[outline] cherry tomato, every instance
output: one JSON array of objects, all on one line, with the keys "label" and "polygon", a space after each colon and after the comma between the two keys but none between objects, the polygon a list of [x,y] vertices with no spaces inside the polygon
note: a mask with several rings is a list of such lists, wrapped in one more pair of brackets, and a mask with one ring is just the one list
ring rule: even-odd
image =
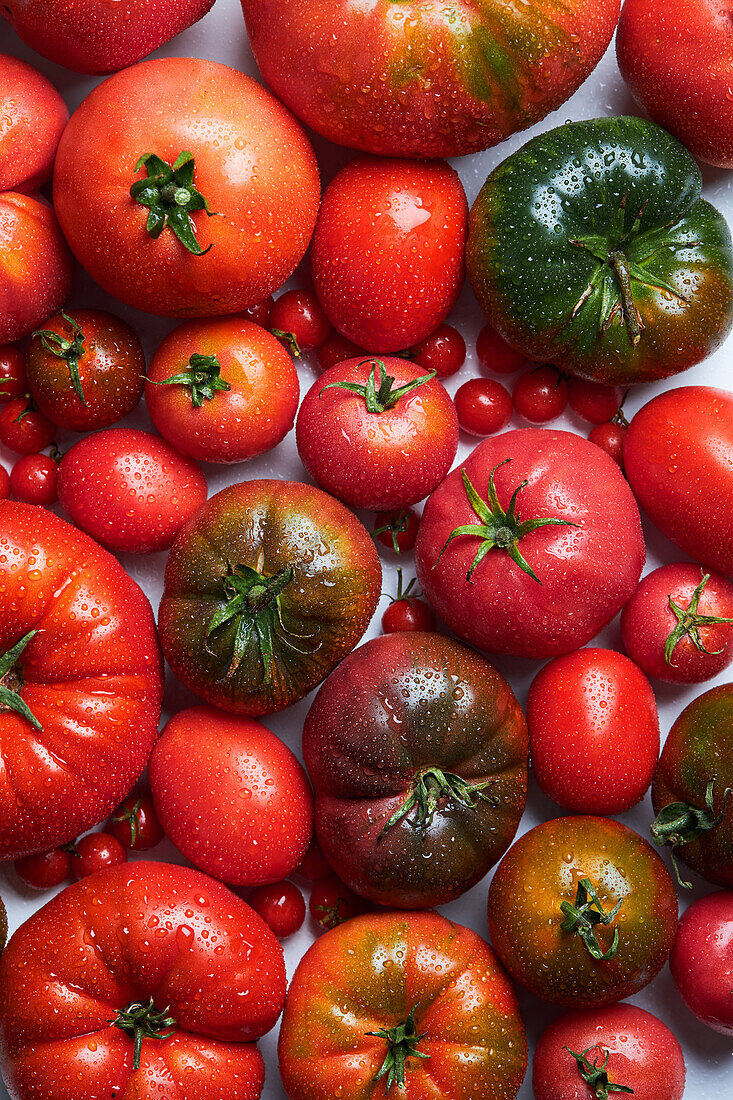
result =
[{"label": "cherry tomato", "polygon": [[268,325],[270,331],[284,343],[297,358],[303,351],[313,350],[322,346],[332,331],[332,326],[325,314],[315,293],[307,290],[290,290],[281,295],[274,303],[271,310]]},{"label": "cherry tomato", "polygon": [[71,867],[74,877],[79,880],[95,873],[127,862],[127,854],[123,846],[113,835],[103,832],[89,833],[74,843],[71,853]]},{"label": "cherry tomato", "polygon": [[487,325],[482,328],[477,339],[476,348],[477,356],[482,367],[494,373],[511,374],[516,372],[527,363],[526,356],[509,345],[492,326]]},{"label": "cherry tomato", "polygon": [[269,297],[253,305],[242,310],[240,314],[241,317],[265,328],[268,326],[270,315],[274,303],[274,299],[271,294]]},{"label": "cherry tomato", "polygon": [[486,436],[500,432],[509,422],[513,412],[512,400],[507,390],[498,382],[492,379],[471,379],[462,385],[456,393],[454,399],[460,427],[471,435]]},{"label": "cherry tomato", "polygon": [[148,792],[130,794],[114,812],[110,821],[110,827],[114,836],[125,848],[135,851],[148,851],[162,841],[164,832],[156,814],[152,797]]},{"label": "cherry tomato", "polygon": [[249,904],[264,920],[278,939],[284,939],[292,935],[300,929],[304,921],[306,913],[306,904],[302,893],[295,885],[287,881],[259,886],[254,889],[247,900]]},{"label": "cherry tomato", "polygon": [[620,409],[623,398],[623,394],[620,388],[606,385],[584,379],[572,377],[568,385],[568,398],[570,407],[579,416],[593,425],[601,425],[613,419]]},{"label": "cherry tomato", "polygon": [[326,859],[315,837],[311,842],[302,860],[293,873],[307,881],[314,883],[333,876],[333,871]]},{"label": "cherry tomato", "polygon": [[384,633],[433,631],[436,625],[434,613],[427,603],[419,598],[418,592],[412,593],[417,583],[416,578],[412,578],[407,585],[403,587],[403,577],[402,570],[398,568],[398,589],[396,597],[390,597],[390,604],[382,617],[382,629]]},{"label": "cherry tomato", "polygon": [[54,458],[44,454],[23,455],[14,465],[10,475],[10,490],[17,499],[36,505],[49,506],[55,503],[57,499],[58,461]]},{"label": "cherry tomato", "polygon": [[10,477],[5,467],[0,466],[0,500],[6,500],[10,494]]},{"label": "cherry tomato", "polygon": [[373,534],[381,544],[399,554],[411,551],[415,544],[419,527],[419,518],[413,509],[403,509],[390,512],[381,512],[377,515]]},{"label": "cherry tomato", "polygon": [[25,357],[20,345],[16,343],[11,343],[0,347],[0,405],[27,393],[27,384],[25,372]]},{"label": "cherry tomato", "polygon": [[628,422],[623,414],[619,412],[613,421],[595,426],[588,435],[589,441],[600,447],[623,469],[624,465],[623,450],[624,440],[628,426]]},{"label": "cherry tomato", "polygon": [[27,396],[8,401],[0,411],[0,441],[11,450],[22,455],[35,454],[51,445],[55,437],[56,428],[36,407],[33,401]]},{"label": "cherry tomato", "polygon": [[688,1008],[703,1023],[714,1030],[733,1037],[733,890],[724,890],[715,892],[697,900],[689,907],[681,919],[670,959],[670,967],[674,981]]},{"label": "cherry tomato", "polygon": [[325,341],[317,350],[316,357],[320,368],[324,371],[337,364],[353,358],[365,358],[367,353],[334,329]]},{"label": "cherry tomato", "polygon": [[521,416],[533,424],[544,424],[556,419],[563,413],[568,403],[568,384],[556,368],[547,365],[535,367],[521,375],[515,383],[512,396],[514,409]]},{"label": "cherry tomato", "polygon": [[466,356],[466,346],[463,336],[453,327],[444,323],[422,341],[413,347],[410,352],[410,359],[427,372],[435,371],[437,377],[442,379],[453,375],[463,366]]},{"label": "cherry tomato", "polygon": [[309,909],[311,917],[322,930],[332,929],[345,921],[368,911],[370,903],[357,895],[339,879],[334,874],[329,877],[318,881],[314,886],[309,899]]},{"label": "cherry tomato", "polygon": [[57,847],[42,853],[25,857],[15,861],[14,866],[16,872],[23,882],[35,889],[44,890],[59,886],[71,876],[71,856],[70,845],[61,847]]}]

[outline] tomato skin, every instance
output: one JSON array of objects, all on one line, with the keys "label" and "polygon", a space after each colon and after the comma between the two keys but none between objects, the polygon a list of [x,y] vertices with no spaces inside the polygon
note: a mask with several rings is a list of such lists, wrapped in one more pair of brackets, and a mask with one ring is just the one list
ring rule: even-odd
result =
[{"label": "tomato skin", "polygon": [[316,883],[332,876],[332,871],[323,854],[317,841],[313,838],[303,858],[293,873],[295,875],[310,883]]},{"label": "tomato skin", "polygon": [[32,193],[50,179],[57,146],[69,116],[68,108],[58,91],[37,69],[18,58],[7,54],[0,54],[0,114],[4,117],[3,130],[0,136],[0,192],[11,191]]},{"label": "tomato skin", "polygon": [[718,891],[696,900],[682,916],[670,960],[670,969],[677,988],[690,1011],[703,1023],[722,1034],[733,1036],[733,1009],[731,994],[733,983],[733,891]]},{"label": "tomato skin", "polygon": [[282,880],[297,867],[311,840],[313,829],[312,796],[303,768],[288,747],[260,723],[249,718],[228,716],[207,705],[183,710],[168,721],[149,759],[148,770],[156,811],[166,834],[191,862],[218,880],[237,885],[259,885]]},{"label": "tomato skin", "polygon": [[[100,83],[73,114],[60,143],[54,171],[54,202],[59,221],[76,257],[97,282],[119,300],[147,312],[167,316],[209,316],[233,313],[261,301],[284,282],[303,256],[315,224],[320,188],[314,152],[296,121],[256,81],[224,65],[197,59],[167,57],[133,66]],[[146,232],[148,209],[130,197],[130,186],[147,174],[134,169],[140,155],[150,151],[172,165],[184,150],[194,155],[194,183],[219,218],[198,210],[191,215],[201,248],[213,247],[204,255],[192,255],[167,226],[156,240]]]},{"label": "tomato skin", "polygon": [[7,402],[0,410],[0,442],[17,454],[26,455],[34,454],[49,446],[55,438],[56,428],[35,406],[29,398],[23,397]]},{"label": "tomato skin", "polygon": [[240,314],[243,320],[247,320],[262,327],[267,327],[274,302],[274,298],[271,295],[257,303],[242,310]]},{"label": "tomato skin", "polygon": [[126,848],[133,851],[148,851],[162,841],[164,832],[155,812],[152,796],[146,792],[135,792],[123,800],[110,819],[109,828],[118,841]]},{"label": "tomato skin", "polygon": [[321,370],[325,371],[339,363],[355,358],[364,359],[368,354],[334,329],[331,334],[321,346],[316,350],[316,358]]},{"label": "tomato skin", "polygon": [[[258,325],[234,318],[190,321],[173,330],[162,342],[151,361],[145,386],[146,406],[156,428],[179,452],[201,461],[221,463],[240,462],[267,452],[280,443],[293,426],[299,399],[299,380],[291,357],[271,334]],[[168,378],[187,372],[192,355],[215,356],[220,366],[219,377],[231,388],[215,392],[198,407],[194,407],[190,385],[162,384]]]},{"label": "tomato skin", "polygon": [[10,494],[10,477],[5,467],[0,466],[0,500],[6,500]]},{"label": "tomato skin", "polygon": [[[557,818],[535,827],[514,844],[497,868],[489,892],[488,914],[491,942],[511,977],[537,996],[558,1005],[596,1007],[619,1000],[642,990],[659,972],[670,954],[676,930],[678,905],[674,886],[661,858],[642,837],[613,819],[591,816]],[[561,901],[575,904],[579,880],[589,877],[606,913],[623,897],[622,914],[607,926],[596,925],[597,940],[604,952],[610,947],[615,929],[619,932],[619,947],[612,960],[597,963],[577,934],[562,931]]]},{"label": "tomato skin", "polygon": [[514,385],[512,399],[514,410],[526,420],[535,425],[542,425],[558,418],[564,412],[568,402],[568,384],[556,369],[550,366],[540,366],[533,368],[519,376]]},{"label": "tomato skin", "polygon": [[618,414],[623,398],[623,392],[617,387],[607,386],[580,378],[571,378],[568,387],[568,396],[571,409],[584,420],[594,425],[601,425],[612,420]]},{"label": "tomato skin", "polygon": [[267,924],[278,938],[283,939],[292,935],[300,929],[305,919],[306,911],[305,901],[300,890],[290,882],[284,881],[256,887],[249,896],[248,902]]},{"label": "tomato skin", "polygon": [[310,250],[314,287],[328,318],[342,335],[372,352],[389,353],[413,347],[431,334],[446,319],[458,296],[464,280],[464,253],[467,230],[468,208],[463,186],[456,171],[445,163],[423,163],[363,157],[350,162],[334,178],[325,190]]},{"label": "tomato skin", "polygon": [[511,397],[505,387],[493,379],[470,379],[459,388],[454,397],[460,428],[473,435],[482,436],[494,434],[506,427],[511,419],[513,409]]},{"label": "tomato skin", "polygon": [[635,1100],[682,1100],[686,1074],[683,1051],[673,1033],[655,1016],[634,1005],[623,1003],[600,1009],[567,1012],[549,1025],[540,1038],[533,1059],[533,1090],[535,1100],[588,1100],[594,1092],[584,1080],[570,1051],[580,1054],[585,1051],[588,1061],[601,1066],[609,1052],[607,1071],[609,1081],[632,1089]]},{"label": "tomato skin", "polygon": [[71,876],[71,853],[65,848],[58,847],[14,861],[15,872],[25,884],[35,889],[42,890],[53,888],[60,885]]},{"label": "tomato skin", "polygon": [[71,866],[73,874],[76,880],[80,880],[98,872],[127,862],[127,854],[123,846],[113,835],[102,832],[93,832],[79,839],[74,845],[71,855]]},{"label": "tomato skin", "polygon": [[[398,1090],[387,1090],[386,1079],[373,1083],[389,1047],[383,1038],[367,1035],[402,1024],[415,1007],[415,1032],[421,1036],[417,1048],[430,1059],[408,1058],[405,1076],[406,1088],[398,1091],[411,1100],[449,1095],[458,1100],[478,1099],[515,1100],[528,1063],[526,1040],[515,994],[489,946],[474,932],[435,913],[380,913],[357,917],[321,936],[300,961],[290,986],[278,1042],[279,1069],[289,1100],[331,1100],[337,1094],[345,1100],[359,1100],[367,1096],[382,1100]],[[350,1006],[348,1013],[337,1011],[337,1006]]]},{"label": "tomato skin", "polygon": [[485,325],[479,333],[476,344],[477,356],[481,365],[484,369],[495,373],[506,374],[516,373],[527,361],[526,356],[509,345],[491,325]]},{"label": "tomato skin", "polygon": [[21,344],[11,343],[0,347],[0,405],[24,395],[27,391],[27,383],[25,373],[25,358]]},{"label": "tomato skin", "polygon": [[624,439],[624,461],[627,477],[641,507],[660,530],[695,560],[726,575],[733,573],[733,511],[725,505],[733,493],[733,394],[723,390],[700,386],[678,387],[658,395],[641,408],[634,417]]},{"label": "tomato skin", "polygon": [[43,454],[24,455],[14,464],[10,477],[10,490],[16,498],[35,505],[50,506],[57,501],[57,487],[58,465],[53,458]]}]

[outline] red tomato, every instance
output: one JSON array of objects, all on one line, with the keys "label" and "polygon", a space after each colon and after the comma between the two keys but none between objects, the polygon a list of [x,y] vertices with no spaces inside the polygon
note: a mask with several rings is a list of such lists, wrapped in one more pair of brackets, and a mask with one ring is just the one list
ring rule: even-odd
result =
[{"label": "red tomato", "polygon": [[569,382],[568,395],[570,407],[578,416],[594,425],[602,425],[612,420],[619,412],[623,398],[623,393],[619,388],[602,384],[584,379],[572,377]]},{"label": "red tomato", "polygon": [[392,512],[381,512],[377,514],[373,535],[381,545],[392,550],[397,554],[408,552],[414,548],[419,527],[419,516],[411,509],[399,509]]},{"label": "red tomato", "polygon": [[542,1035],[535,1050],[532,1083],[535,1100],[588,1100],[592,1096],[611,1096],[617,1092],[633,1093],[634,1100],[683,1100],[686,1073],[683,1052],[675,1036],[658,1018],[634,1005],[622,1003],[599,1009],[567,1012],[549,1025]]},{"label": "red tomato", "polygon": [[337,364],[353,358],[365,358],[367,353],[345,337],[334,330],[322,345],[317,349],[316,356],[320,368],[324,371]]},{"label": "red tomato", "polygon": [[402,570],[398,569],[398,589],[396,597],[390,597],[390,605],[381,617],[382,629],[384,633],[431,631],[435,629],[435,617],[430,607],[417,594],[411,595],[416,583],[415,577],[404,588]]},{"label": "red tomato", "polygon": [[477,436],[485,436],[495,434],[507,426],[512,416],[512,400],[504,386],[492,379],[470,379],[459,388],[454,397],[459,424],[464,431]]},{"label": "red tomato", "polygon": [[14,465],[9,479],[11,492],[16,498],[30,504],[50,506],[57,501],[57,492],[58,462],[53,458],[42,453],[22,456]]},{"label": "red tomato", "polygon": [[0,345],[27,336],[62,304],[71,291],[74,266],[72,257],[51,207],[39,199],[8,191],[0,194]]},{"label": "red tomato", "polygon": [[84,267],[112,296],[139,309],[167,316],[205,316],[233,313],[259,302],[286,280],[305,253],[315,222],[320,190],[315,154],[300,127],[277,101],[254,80],[226,66],[198,59],[168,57],[134,66],[98,84],[73,115],[60,143],[54,173],[54,205],[69,243]]},{"label": "red tomato", "polygon": [[95,832],[86,835],[75,842],[71,850],[71,868],[75,879],[80,880],[98,872],[127,862],[127,854],[121,843],[112,835],[102,832]]},{"label": "red tomato", "polygon": [[733,393],[708,387],[691,386],[672,389],[653,398],[635,415],[625,436],[623,453],[626,475],[641,507],[660,530],[695,560],[726,575],[733,574],[733,509],[727,506],[733,496]]},{"label": "red tomato", "polygon": [[691,1012],[703,1023],[715,1030],[729,1036],[733,1036],[733,913],[733,890],[715,892],[694,902],[681,918],[670,961],[670,967],[675,984]]},{"label": "red tomato", "polygon": [[148,411],[157,430],[180,452],[201,461],[222,463],[239,462],[267,452],[280,443],[293,426],[299,399],[298,375],[290,357],[275,337],[263,328],[246,320],[228,318],[188,322],[175,329],[162,341],[151,362],[145,387],[145,398]]},{"label": "red tomato", "polygon": [[183,526],[207,499],[207,484],[204,475],[193,461],[177,453],[164,441],[146,432],[130,429],[107,429],[82,438],[66,452],[59,467],[58,494],[61,504],[74,522],[104,546],[117,552],[148,553],[168,549]]},{"label": "red tomato", "polygon": [[6,54],[0,54],[0,115],[2,122],[0,133],[0,192],[9,191],[32,193],[50,179],[56,150],[63,130],[68,121],[69,113],[65,103],[58,91],[39,71],[20,59]]},{"label": "red tomato", "polygon": [[660,749],[660,730],[655,698],[647,678],[627,657],[610,650],[587,648],[554,659],[537,674],[530,688],[527,709],[532,767],[537,780],[544,793],[564,809],[574,812],[612,815],[624,812],[641,800],[651,784]]},{"label": "red tomato", "polygon": [[370,906],[366,900],[357,895],[336,876],[331,873],[329,876],[316,882],[311,892],[309,903],[309,909],[311,917],[317,926],[324,930],[330,930],[347,921],[368,911]]},{"label": "red tomato", "polygon": [[32,888],[44,890],[59,886],[71,876],[71,854],[69,845],[65,845],[15,861],[14,866],[15,872],[24,883]]},{"label": "red tomato", "polygon": [[34,402],[27,396],[7,402],[0,410],[0,441],[11,450],[19,454],[34,454],[49,446],[54,440],[56,431],[55,427],[36,407]]},{"label": "red tomato", "polygon": [[451,311],[463,284],[468,208],[460,178],[448,164],[408,162],[364,157],[352,161],[335,176],[325,191],[311,247],[312,272],[316,292],[330,321],[341,334],[372,352],[390,353],[414,346],[429,336]]},{"label": "red tomato", "polygon": [[241,318],[263,327],[267,327],[271,311],[275,301],[271,295],[265,299],[241,311]]},{"label": "red tomato", "polygon": [[262,918],[279,939],[287,938],[299,930],[305,920],[306,910],[305,900],[300,890],[288,880],[272,884],[256,887],[249,896],[248,901],[251,906]]},{"label": "red tomato", "polygon": [[539,366],[531,369],[520,376],[515,383],[512,395],[513,407],[518,414],[531,423],[541,425],[558,418],[564,411],[568,403],[568,385],[560,372],[552,366]]},{"label": "red tomato", "polygon": [[24,395],[27,391],[27,383],[25,373],[25,357],[21,345],[13,343],[0,347],[0,404]]},{"label": "red tomato", "polygon": [[595,446],[573,434],[560,431],[528,429],[505,433],[485,441],[432,494],[425,507],[416,546],[417,577],[425,597],[449,628],[480,649],[532,657],[551,657],[583,646],[618,613],[636,588],[645,556],[639,513],[630,490],[617,466]]},{"label": "red tomato", "polygon": [[588,439],[603,450],[623,469],[624,464],[623,457],[623,448],[628,422],[625,417],[621,414],[622,419],[617,419],[608,423],[595,426],[588,435]]},{"label": "red tomato", "polygon": [[455,407],[442,384],[402,358],[348,360],[329,369],[313,385],[304,398],[296,423],[297,449],[307,470],[322,488],[352,506],[386,510],[409,506],[424,498],[443,480],[454,460],[458,444],[458,423]]},{"label": "red tomato", "polygon": [[149,776],[156,809],[166,834],[191,862],[220,880],[237,885],[257,885],[279,881],[296,868],[307,850],[313,831],[313,799],[304,770],[289,748],[265,727],[253,719],[228,715],[206,705],[182,710],[168,722],[149,760]]},{"label": "red tomato", "polygon": [[145,596],[115,559],[83,534],[44,509],[6,501],[0,505],[0,655],[3,704],[0,713],[0,773],[14,778],[0,787],[0,860],[14,859],[67,842],[103,819],[138,780],[157,735],[162,692],[161,660],[153,616]]},{"label": "red tomato", "polygon": [[231,892],[197,871],[167,864],[140,862],[103,871],[65,889],[21,925],[0,959],[0,1030],[4,1079],[13,1100],[101,1098],[156,1097],[160,1100],[259,1100],[264,1080],[264,1065],[253,1042],[274,1025],[284,1004],[286,979],[281,946],[259,916]]},{"label": "red tomato", "polygon": [[10,494],[10,477],[7,471],[4,467],[0,466],[0,500],[6,500]]},{"label": "red tomato", "polygon": [[303,290],[292,290],[284,293],[275,301],[271,310],[268,325],[271,331],[290,348],[294,356],[299,356],[302,351],[314,350],[322,346],[332,331],[332,327],[325,314],[314,292]]},{"label": "red tomato", "polygon": [[463,366],[466,356],[466,345],[461,333],[450,325],[440,324],[437,329],[410,350],[410,359],[427,372],[435,371],[437,377],[442,379],[453,375]]},{"label": "red tomato", "polygon": [[315,883],[332,876],[332,870],[315,839],[313,838],[303,858],[293,873],[310,883]]},{"label": "red tomato", "polygon": [[495,373],[506,374],[516,373],[527,361],[526,356],[509,345],[493,327],[486,325],[481,330],[477,339],[476,348],[477,356],[482,367]]},{"label": "red tomato", "polygon": [[130,794],[117,808],[110,819],[110,829],[114,836],[124,847],[134,851],[148,851],[162,841],[164,833],[155,811],[152,796],[146,792]]}]

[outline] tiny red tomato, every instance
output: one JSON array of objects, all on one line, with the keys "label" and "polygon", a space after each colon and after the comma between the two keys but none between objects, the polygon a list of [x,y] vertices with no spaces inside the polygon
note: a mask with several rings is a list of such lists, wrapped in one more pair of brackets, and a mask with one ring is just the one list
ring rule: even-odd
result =
[{"label": "tiny red tomato", "polygon": [[383,633],[419,632],[430,632],[434,630],[436,625],[434,613],[427,603],[418,596],[417,592],[413,593],[417,581],[413,577],[405,587],[403,583],[402,569],[398,569],[398,589],[396,597],[390,597],[390,604],[382,617],[382,627]]},{"label": "tiny red tomato", "polygon": [[274,304],[274,299],[271,294],[269,297],[241,311],[239,316],[256,324],[267,329],[272,308]]},{"label": "tiny red tomato", "polygon": [[728,1036],[733,1036],[733,890],[721,890],[696,900],[681,917],[670,960],[670,967],[675,984],[690,1011],[703,1023],[709,1027]]},{"label": "tiny red tomato", "polygon": [[71,854],[68,846],[54,848],[44,852],[26,857],[15,861],[14,869],[23,882],[35,889],[46,890],[60,885],[71,876]]},{"label": "tiny red tomato", "polygon": [[623,469],[624,464],[623,457],[623,446],[628,424],[625,418],[621,420],[616,420],[603,424],[595,426],[588,435],[588,439],[603,450]]},{"label": "tiny red tomato", "polygon": [[113,813],[110,822],[111,831],[116,838],[125,848],[136,851],[148,851],[162,841],[164,832],[156,813],[152,797],[148,792],[131,793]]},{"label": "tiny red tomato", "polygon": [[27,392],[27,384],[25,372],[25,357],[19,344],[11,343],[0,347],[0,404],[4,404],[11,400],[20,397]]},{"label": "tiny red tomato", "polygon": [[431,334],[411,349],[409,358],[427,372],[435,371],[437,377],[442,379],[454,375],[464,364],[466,357],[466,345],[462,334],[452,326],[443,323]]},{"label": "tiny red tomato", "polygon": [[314,883],[333,876],[333,871],[326,859],[315,837],[311,842],[302,860],[293,873],[307,881]]},{"label": "tiny red tomato", "polygon": [[0,412],[0,441],[11,450],[21,455],[34,454],[50,446],[55,437],[56,428],[35,406],[31,399],[24,396],[6,403]]},{"label": "tiny red tomato", "polygon": [[564,411],[568,402],[568,386],[560,371],[549,365],[535,367],[519,376],[514,386],[512,398],[515,411],[532,424],[545,424],[559,417]]},{"label": "tiny red tomato", "polygon": [[454,399],[460,427],[471,435],[486,436],[500,432],[509,422],[513,412],[512,400],[507,390],[498,382],[492,379],[475,378],[468,381],[461,386],[456,393]]},{"label": "tiny red tomato", "polygon": [[391,512],[381,512],[377,515],[373,534],[381,544],[399,554],[411,551],[415,544],[419,527],[419,518],[413,509],[399,509]]},{"label": "tiny red tomato", "polygon": [[349,919],[367,912],[369,908],[369,903],[357,895],[338,878],[333,875],[316,883],[310,895],[309,906],[310,916],[322,930],[329,930]]},{"label": "tiny red tomato", "polygon": [[526,356],[509,345],[492,326],[486,325],[480,332],[477,339],[476,348],[477,356],[482,367],[494,373],[507,374],[514,373],[527,363]]},{"label": "tiny red tomato", "polygon": [[623,394],[620,388],[606,385],[580,378],[571,378],[568,388],[568,397],[570,407],[578,416],[594,425],[601,425],[613,419],[620,409],[623,398]]},{"label": "tiny red tomato", "polygon": [[10,494],[10,477],[5,467],[0,466],[0,500],[6,500]]},{"label": "tiny red tomato", "polygon": [[320,303],[314,292],[305,290],[290,290],[281,295],[274,303],[271,309],[268,324],[270,331],[297,357],[304,351],[314,350],[322,346],[332,331],[332,327],[322,308]]},{"label": "tiny red tomato", "polygon": [[316,351],[316,357],[321,370],[325,371],[334,366],[349,359],[366,357],[367,353],[361,348],[335,330],[333,330],[327,339]]},{"label": "tiny red tomato", "polygon": [[10,490],[17,499],[36,505],[49,506],[57,501],[57,492],[58,462],[52,457],[41,453],[22,456],[14,465],[10,475]]},{"label": "tiny red tomato", "polygon": [[127,862],[127,854],[121,843],[113,835],[103,832],[87,834],[74,843],[71,853],[71,867],[74,877],[79,880],[97,872]]},{"label": "tiny red tomato", "polygon": [[302,892],[294,885],[286,880],[272,884],[259,886],[254,889],[247,900],[249,904],[264,920],[278,939],[283,939],[292,935],[300,929],[304,921],[306,913],[306,905]]}]

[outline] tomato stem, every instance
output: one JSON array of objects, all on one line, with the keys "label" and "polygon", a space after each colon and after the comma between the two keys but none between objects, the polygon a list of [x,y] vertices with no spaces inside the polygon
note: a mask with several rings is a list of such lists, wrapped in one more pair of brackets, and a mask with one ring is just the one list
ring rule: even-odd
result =
[{"label": "tomato stem", "polygon": [[686,635],[698,651],[707,655],[716,656],[724,652],[725,647],[715,651],[707,650],[699,633],[701,627],[733,623],[733,618],[701,615],[698,611],[700,599],[710,578],[710,574],[704,574],[700,583],[694,591],[687,608],[683,608],[675,602],[670,594],[668,598],[669,607],[677,621],[675,627],[666,640],[664,651],[665,664],[673,665],[672,658],[675,648]]},{"label": "tomato stem", "polygon": [[611,1052],[606,1048],[604,1061],[599,1066],[597,1055],[592,1064],[586,1057],[595,1048],[591,1047],[580,1053],[573,1052],[569,1047],[565,1046],[564,1049],[575,1059],[578,1070],[582,1078],[592,1089],[597,1100],[608,1100],[609,1093],[613,1092],[633,1094],[634,1090],[630,1087],[618,1084],[609,1080],[607,1068]]},{"label": "tomato stem", "polygon": [[574,904],[563,900],[560,906],[565,918],[559,927],[567,933],[579,935],[592,957],[598,961],[608,961],[616,955],[619,943],[619,931],[615,929],[611,945],[605,953],[598,942],[595,930],[596,925],[610,925],[622,907],[623,899],[619,900],[612,910],[605,912],[590,878],[584,877],[578,881],[576,900]]},{"label": "tomato stem", "polygon": [[714,805],[714,790],[717,779],[717,775],[707,782],[704,809],[682,802],[671,803],[661,809],[650,829],[654,843],[659,847],[670,846],[670,853],[678,884],[685,889],[692,889],[692,883],[682,880],[675,854],[674,848],[688,844],[719,825],[726,813],[728,798],[733,792],[732,788],[725,788],[722,797],[722,810],[716,815]]},{"label": "tomato stem", "polygon": [[151,238],[157,239],[167,226],[192,255],[201,256],[208,252],[212,244],[205,249],[201,247],[196,236],[191,214],[202,210],[210,217],[219,215],[210,209],[207,199],[198,191],[193,182],[195,163],[193,155],[187,151],[182,151],[172,166],[154,153],[143,154],[135,166],[136,173],[145,168],[147,176],[134,182],[130,189],[130,194],[134,200],[149,209],[146,229]]},{"label": "tomato stem", "polygon": [[[361,361],[360,366],[372,364],[366,384],[340,382],[330,383],[321,390],[319,396],[326,390],[333,388],[344,389],[357,393],[364,398],[367,410],[371,413],[380,414],[392,408],[404,397],[437,376],[437,372],[434,370],[397,388],[393,388],[396,378],[387,374],[384,363],[377,359]],[[377,369],[379,373],[379,382],[377,385]]]},{"label": "tomato stem", "polygon": [[175,1033],[176,1021],[170,1016],[168,1008],[160,1012],[155,1010],[152,997],[147,1005],[135,1002],[120,1010],[116,1018],[108,1022],[133,1038],[134,1045],[133,1062],[133,1069],[137,1070],[140,1066],[143,1039],[150,1038],[162,1040],[169,1038]]},{"label": "tomato stem", "polygon": [[416,1034],[415,1015],[417,1009],[413,1007],[406,1021],[391,1028],[365,1033],[369,1036],[384,1039],[388,1045],[387,1053],[381,1067],[373,1079],[376,1083],[386,1075],[385,1093],[389,1093],[393,1085],[404,1090],[408,1058],[428,1059],[430,1055],[417,1049],[420,1042],[426,1036]]},{"label": "tomato stem", "polygon": [[85,336],[79,324],[70,316],[62,311],[61,316],[70,327],[72,331],[71,340],[52,330],[37,330],[31,334],[31,339],[40,338],[42,345],[50,354],[67,362],[71,381],[74,389],[82,404],[87,408],[87,403],[84,395],[79,372],[79,362],[84,353]]},{"label": "tomato stem", "polygon": [[151,385],[180,385],[189,388],[192,407],[197,408],[202,406],[205,400],[212,400],[217,392],[231,391],[231,385],[220,376],[221,366],[217,355],[202,355],[194,352],[190,357],[189,364],[184,370],[161,381],[145,378]]},{"label": "tomato stem", "polygon": [[0,710],[11,710],[27,720],[36,729],[40,731],[43,727],[22,698],[20,692],[23,682],[19,670],[15,667],[27,645],[39,631],[31,630],[17,644],[0,657]]},{"label": "tomato stem", "polygon": [[413,827],[424,833],[431,825],[441,800],[448,799],[469,810],[474,810],[480,801],[496,804],[495,797],[485,793],[486,788],[492,784],[493,780],[472,784],[455,774],[435,766],[426,768],[416,775],[410,791],[405,800],[387,822],[378,837],[378,842],[382,840],[389,830],[415,810],[415,821]]},{"label": "tomato stem", "polygon": [[638,345],[641,337],[640,317],[634,299],[629,265],[628,260],[624,252],[620,249],[609,252],[609,261],[616,275],[620,287],[622,311],[628,334],[634,346]]}]

